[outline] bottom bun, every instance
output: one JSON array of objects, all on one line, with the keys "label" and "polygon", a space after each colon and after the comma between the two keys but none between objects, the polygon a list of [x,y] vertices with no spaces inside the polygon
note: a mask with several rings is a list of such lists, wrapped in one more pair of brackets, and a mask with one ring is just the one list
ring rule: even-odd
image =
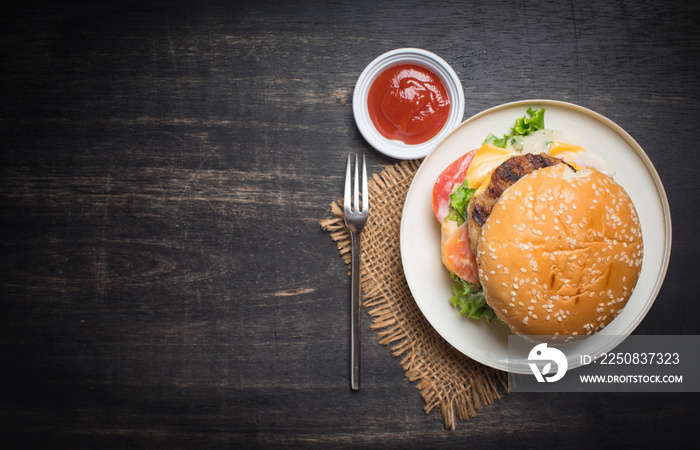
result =
[{"label": "bottom bun", "polygon": [[533,336],[583,336],[596,333],[610,323],[622,310],[628,301],[637,282],[642,265],[643,247],[641,227],[635,207],[625,190],[610,177],[594,170],[584,169],[574,172],[568,165],[557,165],[538,170],[520,179],[502,194],[484,225],[477,247],[478,272],[487,302],[515,334]]}]

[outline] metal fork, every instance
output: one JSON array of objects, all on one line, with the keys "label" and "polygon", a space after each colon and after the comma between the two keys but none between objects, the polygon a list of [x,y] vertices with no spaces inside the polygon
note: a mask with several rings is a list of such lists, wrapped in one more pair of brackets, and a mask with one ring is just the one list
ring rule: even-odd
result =
[{"label": "metal fork", "polygon": [[[365,156],[362,157],[362,200],[360,204],[359,173],[359,155],[355,154],[354,181],[354,189],[351,188],[352,173],[351,168],[353,155],[349,155],[347,164],[344,197],[344,220],[351,236],[351,253],[352,257],[351,264],[351,390],[360,390],[360,346],[361,289],[360,285],[361,243],[360,235],[366,223],[369,213],[369,206],[366,163]],[[351,205],[351,196],[354,201]]]}]

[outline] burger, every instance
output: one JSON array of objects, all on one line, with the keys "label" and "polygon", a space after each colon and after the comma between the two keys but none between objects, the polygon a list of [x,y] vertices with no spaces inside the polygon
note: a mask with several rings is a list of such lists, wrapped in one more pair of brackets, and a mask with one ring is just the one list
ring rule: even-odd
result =
[{"label": "burger", "polygon": [[625,190],[614,179],[614,170],[604,159],[585,150],[571,137],[561,132],[546,129],[543,125],[544,110],[528,110],[528,116],[520,120],[529,126],[518,134],[518,121],[511,134],[497,140],[491,134],[479,149],[468,153],[447,168],[438,179],[433,190],[433,207],[442,225],[442,260],[456,282],[452,302],[466,316],[505,323],[514,334],[526,336],[550,336],[568,339],[594,334],[604,328],[621,312],[631,296],[640,274],[643,256],[643,242],[640,222],[634,204]]}]

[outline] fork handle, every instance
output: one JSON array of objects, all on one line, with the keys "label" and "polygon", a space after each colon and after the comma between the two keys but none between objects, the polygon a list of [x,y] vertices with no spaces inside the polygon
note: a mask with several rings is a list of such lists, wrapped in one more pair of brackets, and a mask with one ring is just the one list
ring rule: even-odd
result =
[{"label": "fork handle", "polygon": [[361,342],[360,335],[361,329],[360,325],[361,317],[360,259],[361,241],[359,234],[351,233],[352,258],[351,265],[351,362],[351,386],[352,390],[360,390],[360,366]]}]

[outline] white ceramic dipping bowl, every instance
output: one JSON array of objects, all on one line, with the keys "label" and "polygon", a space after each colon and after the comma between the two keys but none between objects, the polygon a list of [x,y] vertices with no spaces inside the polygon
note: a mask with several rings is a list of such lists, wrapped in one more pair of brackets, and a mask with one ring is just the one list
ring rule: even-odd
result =
[{"label": "white ceramic dipping bowl", "polygon": [[[398,159],[415,159],[424,157],[434,149],[441,140],[462,122],[465,108],[464,92],[459,78],[450,65],[440,57],[428,51],[415,48],[402,48],[390,51],[381,55],[375,59],[363,70],[356,84],[353,96],[353,113],[355,121],[359,130],[367,142],[378,151],[388,156]],[[445,88],[450,100],[450,110],[448,118],[442,129],[431,139],[421,144],[409,145],[397,140],[388,139],[379,133],[373,124],[369,114],[367,103],[370,87],[377,77],[387,69],[400,64],[413,64],[421,66],[433,72],[439,77]]]}]

